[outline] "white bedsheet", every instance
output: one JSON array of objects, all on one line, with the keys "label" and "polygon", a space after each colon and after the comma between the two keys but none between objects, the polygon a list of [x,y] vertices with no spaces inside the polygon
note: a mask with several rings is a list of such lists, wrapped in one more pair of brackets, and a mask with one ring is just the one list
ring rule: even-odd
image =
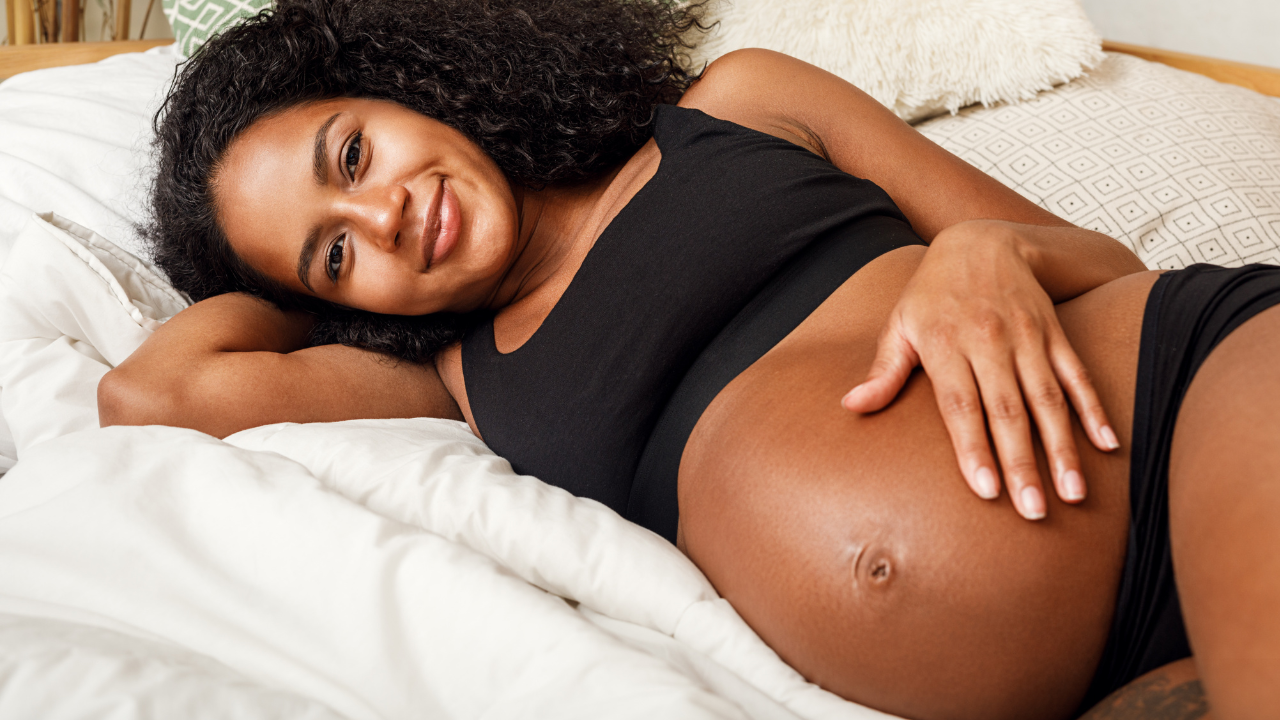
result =
[{"label": "white bedsheet", "polygon": [[[502,565],[463,545],[371,511],[345,494],[395,495],[398,514],[409,515],[440,499],[431,479],[441,474],[461,492],[475,496],[485,518],[532,548],[542,527],[536,501],[519,515],[497,511],[484,498],[509,494],[486,486],[491,472],[468,456],[463,429],[424,421],[396,424],[393,434],[377,424],[273,432],[273,428],[240,437],[241,441],[308,456],[319,433],[325,447],[378,448],[381,462],[319,480],[303,465],[270,450],[247,450],[189,431],[167,428],[92,430],[39,444],[0,484],[0,610],[86,624],[148,639],[161,639],[212,659],[259,685],[310,699],[348,718],[472,717],[747,717],[741,707],[648,653],[638,651],[587,621],[562,599],[538,589]],[[566,568],[592,549],[576,557],[540,555],[590,592],[593,579],[612,581],[623,573],[597,567]],[[643,615],[645,599],[709,601],[651,589],[629,611]],[[452,459],[453,467],[434,473],[431,465]]]},{"label": "white bedsheet", "polygon": [[317,702],[264,687],[249,681],[220,663],[168,643],[156,641],[75,622],[45,619],[23,614],[0,614],[0,717],[29,720],[131,720],[140,718],[198,720],[339,720],[339,716]]}]

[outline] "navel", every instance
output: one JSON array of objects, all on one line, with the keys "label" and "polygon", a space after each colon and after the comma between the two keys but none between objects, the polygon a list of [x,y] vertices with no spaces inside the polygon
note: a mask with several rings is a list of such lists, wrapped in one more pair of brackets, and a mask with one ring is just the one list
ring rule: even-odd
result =
[{"label": "navel", "polygon": [[891,549],[885,542],[878,541],[850,542],[845,548],[842,559],[848,568],[855,591],[883,591],[888,589],[897,578],[899,571],[897,559]]}]

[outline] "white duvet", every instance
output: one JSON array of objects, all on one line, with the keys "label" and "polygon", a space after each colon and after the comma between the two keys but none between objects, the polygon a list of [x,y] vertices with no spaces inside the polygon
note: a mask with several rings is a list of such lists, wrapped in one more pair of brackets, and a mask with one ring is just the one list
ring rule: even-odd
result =
[{"label": "white duvet", "polygon": [[[515,473],[459,423],[432,419],[268,426],[220,439],[172,427],[98,429],[94,399],[97,380],[186,302],[134,256],[147,118],[173,69],[173,56],[165,49],[90,66],[29,73],[0,85],[0,364],[0,456],[18,461],[0,480],[0,718],[353,718],[482,717],[883,718],[807,683],[759,640],[689,561],[666,542],[597,504]],[[118,240],[123,249],[74,222],[35,210],[67,215]]]}]

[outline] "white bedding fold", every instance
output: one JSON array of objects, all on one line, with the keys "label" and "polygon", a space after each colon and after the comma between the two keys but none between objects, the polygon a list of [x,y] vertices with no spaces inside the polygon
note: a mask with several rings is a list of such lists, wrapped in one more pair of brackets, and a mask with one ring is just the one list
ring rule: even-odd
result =
[{"label": "white bedding fold", "polygon": [[721,664],[803,717],[870,717],[878,714],[844,701],[806,682],[756,636],[684,555],[657,535],[625,520],[598,502],[583,499],[531,477],[515,475],[506,461],[495,455],[460,422],[420,418],[416,420],[365,420],[326,424],[283,424],[249,430],[226,438],[237,447],[280,453],[307,467],[327,487],[387,517],[431,531],[475,549],[536,586],[575,601],[602,615],[662,632]]},{"label": "white bedding fold", "polygon": [[671,634],[690,603],[716,599],[716,593],[699,570],[669,542],[625,520],[598,502],[583,499],[531,477],[514,474],[506,460],[493,454],[462,422],[420,418],[416,420],[364,420],[325,424],[285,424],[253,429],[227,437],[227,442],[241,448],[279,453],[307,467],[326,486],[386,517],[434,532],[478,550],[536,586],[582,603],[604,614]]},{"label": "white bedding fold", "polygon": [[188,303],[146,265],[85,228],[53,215],[32,216],[25,223],[0,274],[0,410],[8,422],[16,455],[19,459],[27,447],[76,431],[97,427],[96,386],[103,375],[135,350],[163,319],[181,310]]},{"label": "white bedding fold", "polygon": [[79,623],[0,613],[0,718],[55,720],[174,720],[283,720],[342,720],[339,716],[316,702],[254,684],[221,664],[171,644],[135,637]]},{"label": "white bedding fold", "polygon": [[314,699],[350,718],[472,717],[745,717],[743,710],[653,656],[638,651],[586,621],[564,600],[536,589],[482,555],[440,536],[382,517],[326,489],[300,465],[275,453],[245,451],[191,431],[155,427],[96,430],[54,439],[31,448],[0,486],[0,595],[21,600],[29,616],[34,603],[97,614],[216,659],[264,686]]}]

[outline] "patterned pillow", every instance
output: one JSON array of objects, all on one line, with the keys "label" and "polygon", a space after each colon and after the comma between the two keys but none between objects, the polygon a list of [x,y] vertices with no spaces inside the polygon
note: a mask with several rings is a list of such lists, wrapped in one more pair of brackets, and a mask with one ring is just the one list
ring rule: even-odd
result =
[{"label": "patterned pillow", "polygon": [[271,6],[271,0],[162,0],[164,12],[173,30],[179,52],[188,57],[192,54],[211,37],[235,24],[241,20]]},{"label": "patterned pillow", "polygon": [[1106,60],[1089,74],[1029,102],[985,108],[977,107],[922,123],[916,128],[934,141],[1054,213],[1078,225],[1102,232],[1128,244],[1150,268],[1179,268],[1199,261],[1231,266],[1257,262],[1280,264],[1280,100],[1134,57],[1109,53]]}]

